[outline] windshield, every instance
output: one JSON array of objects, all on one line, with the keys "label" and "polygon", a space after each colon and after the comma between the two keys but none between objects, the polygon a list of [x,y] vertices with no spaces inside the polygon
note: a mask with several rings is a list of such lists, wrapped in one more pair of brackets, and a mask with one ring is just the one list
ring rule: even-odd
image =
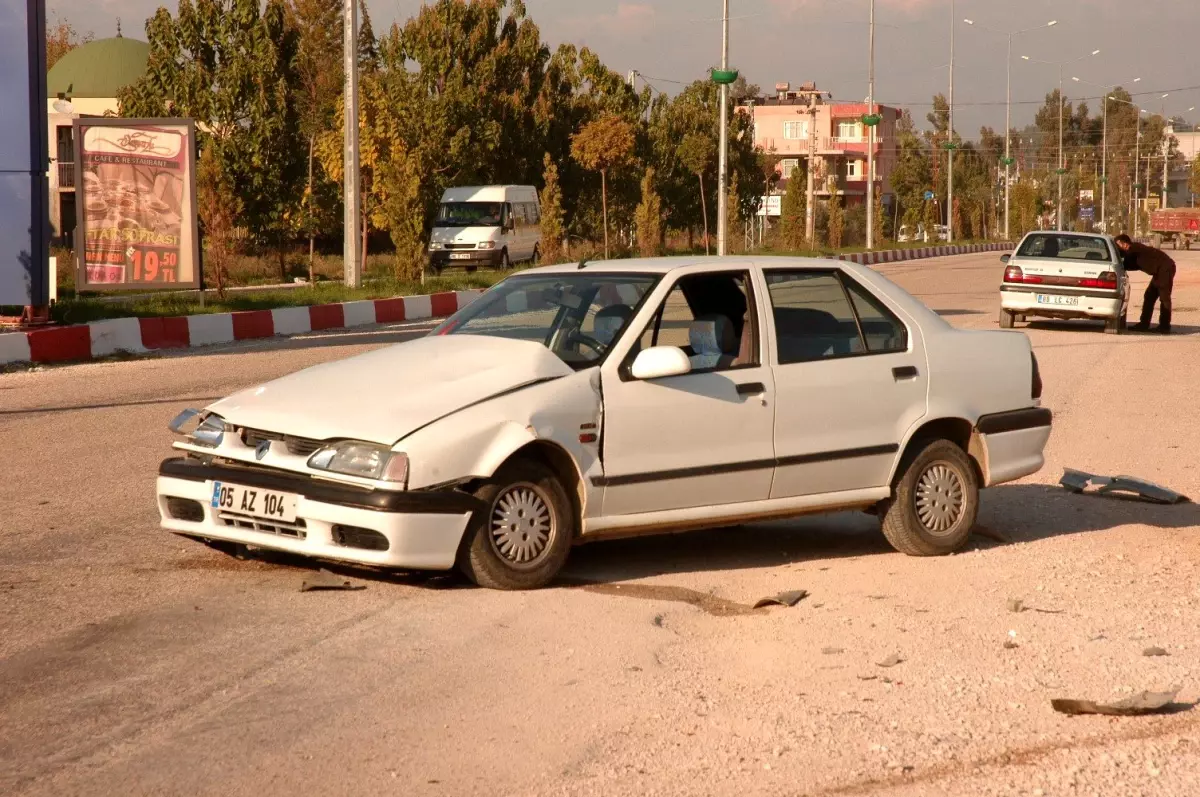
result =
[{"label": "windshield", "polygon": [[1030,234],[1022,243],[1017,253],[1018,257],[1099,261],[1111,261],[1112,257],[1106,240],[1098,237],[1049,234]]},{"label": "windshield", "polygon": [[651,291],[659,279],[658,275],[585,273],[578,274],[554,274],[515,276],[501,282],[438,327],[433,335],[456,334],[494,336],[540,342],[571,367],[581,369],[598,363],[618,339],[644,296]]},{"label": "windshield", "polygon": [[497,202],[450,202],[441,204],[434,226],[443,227],[469,227],[473,226],[494,227],[500,226],[503,220],[503,203]]}]

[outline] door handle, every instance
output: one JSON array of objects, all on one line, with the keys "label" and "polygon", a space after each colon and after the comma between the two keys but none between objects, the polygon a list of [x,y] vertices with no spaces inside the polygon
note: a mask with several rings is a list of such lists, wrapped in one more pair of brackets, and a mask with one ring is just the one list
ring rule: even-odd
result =
[{"label": "door handle", "polygon": [[899,381],[909,379],[915,379],[919,374],[918,369],[914,366],[904,366],[902,367],[896,367],[892,369],[893,376],[896,381]]},{"label": "door handle", "polygon": [[736,385],[737,394],[743,396],[757,395],[765,393],[765,386],[759,382],[750,382]]}]

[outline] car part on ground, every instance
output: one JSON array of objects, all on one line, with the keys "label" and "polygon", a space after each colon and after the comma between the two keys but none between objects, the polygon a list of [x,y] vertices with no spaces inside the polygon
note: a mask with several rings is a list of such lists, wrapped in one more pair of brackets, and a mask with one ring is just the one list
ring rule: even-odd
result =
[{"label": "car part on ground", "polygon": [[1084,494],[1089,487],[1096,488],[1093,494],[1102,495],[1132,496],[1148,502],[1167,505],[1191,502],[1187,496],[1150,482],[1129,476],[1103,477],[1072,469],[1065,469],[1059,484],[1073,493]]},{"label": "car part on ground", "polygon": [[1085,715],[1090,714],[1116,716],[1135,716],[1166,713],[1185,708],[1190,708],[1192,704],[1175,704],[1175,699],[1178,689],[1166,692],[1142,692],[1123,700],[1109,703],[1100,703],[1086,700],[1070,699],[1055,699],[1051,701],[1053,709],[1060,713],[1071,715]]}]

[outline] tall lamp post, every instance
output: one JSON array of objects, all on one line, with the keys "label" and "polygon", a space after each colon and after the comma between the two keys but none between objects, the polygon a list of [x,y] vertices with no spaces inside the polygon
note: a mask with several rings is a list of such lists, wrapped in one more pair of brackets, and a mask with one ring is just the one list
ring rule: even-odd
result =
[{"label": "tall lamp post", "polygon": [[1042,25],[1016,31],[1008,32],[977,23],[970,19],[963,19],[965,24],[980,28],[1007,37],[1006,76],[1006,115],[1005,148],[1003,161],[1005,169],[1005,192],[1004,235],[1006,241],[1010,234],[1010,184],[1011,166],[1014,162],[1010,154],[1011,108],[1011,83],[1012,43],[1015,36],[1034,31],[1052,27],[1058,24],[1057,20],[1052,20]]},{"label": "tall lamp post", "polygon": [[948,186],[946,216],[947,243],[953,243],[953,210],[954,206],[953,187],[953,173],[955,144],[954,139],[954,65],[955,43],[955,2],[951,0],[951,27],[950,50],[948,112],[948,138],[945,145],[948,153],[947,180]]},{"label": "tall lamp post", "polygon": [[728,65],[729,35],[729,0],[723,0],[721,69],[713,72],[713,79],[720,85],[719,158],[718,189],[718,256],[727,255],[728,239],[727,223],[728,219],[728,133],[729,87],[736,77],[736,73],[730,73]]},{"label": "tall lamp post", "polygon": [[[1107,108],[1110,100],[1117,100],[1108,94],[1121,84],[1115,84],[1111,86],[1103,86],[1072,76],[1072,81],[1081,83],[1102,89],[1105,93],[1104,98],[1103,116],[1101,180],[1101,219],[1104,225],[1104,231],[1108,232],[1108,219],[1106,211],[1107,165]],[[1135,84],[1140,82],[1142,78],[1136,76],[1131,82]]]},{"label": "tall lamp post", "polygon": [[875,34],[875,0],[869,0],[869,67],[868,106],[862,120],[868,129],[867,158],[867,193],[866,228],[867,250],[873,250],[876,244],[874,234],[875,196],[874,184],[875,178],[875,128],[879,120],[875,114],[874,101]]},{"label": "tall lamp post", "polygon": [[1081,60],[1098,55],[1101,51],[1097,49],[1087,54],[1061,62],[1040,60],[1023,55],[1021,59],[1032,62],[1056,66],[1058,70],[1059,136],[1058,179],[1058,198],[1056,214],[1056,230],[1063,231],[1063,177],[1066,172],[1063,145],[1063,111],[1065,103],[1062,90],[1063,78],[1063,67]]}]

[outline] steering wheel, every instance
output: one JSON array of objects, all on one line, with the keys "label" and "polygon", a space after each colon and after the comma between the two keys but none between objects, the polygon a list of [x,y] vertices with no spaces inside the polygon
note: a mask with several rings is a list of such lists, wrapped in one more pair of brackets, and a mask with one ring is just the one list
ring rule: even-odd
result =
[{"label": "steering wheel", "polygon": [[574,330],[570,335],[568,339],[569,341],[581,344],[592,350],[598,357],[603,356],[607,348],[607,346],[594,338],[585,334],[578,330]]}]

